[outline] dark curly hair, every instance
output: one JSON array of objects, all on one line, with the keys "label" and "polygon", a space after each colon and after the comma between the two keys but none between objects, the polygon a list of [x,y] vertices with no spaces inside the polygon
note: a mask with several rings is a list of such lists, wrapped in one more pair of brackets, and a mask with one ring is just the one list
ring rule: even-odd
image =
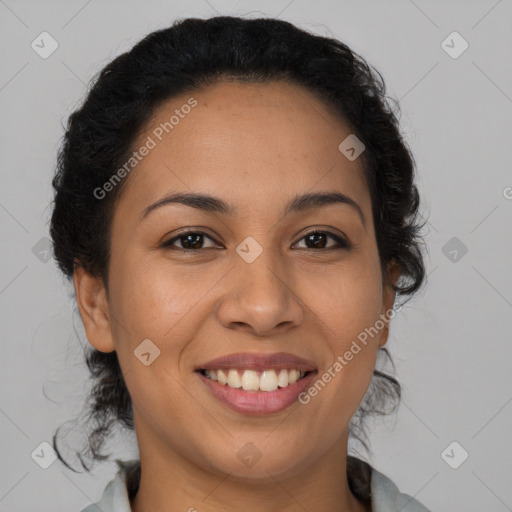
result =
[{"label": "dark curly hair", "polygon": [[[346,45],[335,39],[314,35],[285,21],[269,18],[251,19],[220,16],[207,19],[180,19],[170,27],[150,33],[127,52],[114,59],[96,77],[82,105],[70,116],[58,157],[56,173],[52,182],[55,192],[50,230],[55,260],[67,278],[71,279],[77,266],[102,279],[108,293],[109,248],[111,223],[116,200],[122,192],[126,178],[100,201],[93,191],[105,184],[130,156],[135,140],[159,105],[176,95],[196,90],[224,79],[261,83],[283,80],[290,84],[303,86],[322,100],[352,131],[366,146],[361,156],[372,203],[373,219],[383,279],[387,276],[388,265],[394,261],[398,266],[400,275],[397,283],[390,283],[396,293],[410,298],[421,286],[425,276],[421,245],[418,190],[414,184],[415,162],[399,131],[398,102],[388,103],[384,81],[380,73]],[[102,449],[114,426],[119,425],[133,431],[132,401],[124,382],[116,352],[104,353],[87,347],[86,362],[95,383],[88,398],[86,423],[90,424],[83,450],[76,452],[85,470],[91,470],[85,455],[93,462],[104,460],[111,456],[102,454]],[[395,377],[374,369],[374,376],[359,409],[351,420],[350,434],[369,450],[363,419],[370,414],[386,414],[396,409],[401,397],[401,387]],[[61,461],[71,469],[57,447],[59,428],[53,438],[54,447]],[[378,355],[385,356],[394,365],[386,348],[380,347]],[[389,412],[384,409],[389,400],[395,404]],[[355,462],[350,456],[349,466]]]}]

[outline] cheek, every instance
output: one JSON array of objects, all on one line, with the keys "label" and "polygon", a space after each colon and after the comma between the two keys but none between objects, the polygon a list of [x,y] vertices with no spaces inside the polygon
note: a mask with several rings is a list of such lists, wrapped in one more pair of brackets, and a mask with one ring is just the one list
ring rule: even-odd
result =
[{"label": "cheek", "polygon": [[132,351],[145,339],[150,339],[165,353],[167,362],[178,364],[179,360],[177,355],[194,336],[203,318],[207,313],[206,308],[209,303],[207,294],[213,288],[223,273],[216,270],[205,272],[200,270],[199,266],[174,263],[163,259],[158,261],[131,261],[127,258],[121,260],[112,275],[111,302],[114,321],[112,325],[118,352]]},{"label": "cheek", "polygon": [[[112,274],[112,293],[113,315],[112,330],[120,363],[128,389],[135,405],[147,418],[152,417],[156,411],[167,411],[167,416],[176,410],[193,409],[194,405],[182,391],[184,375],[179,371],[183,353],[199,328],[199,323],[207,313],[208,304],[203,295],[219,280],[205,276],[199,280],[197,271],[181,271],[167,262],[139,262],[135,264],[125,261]],[[146,366],[141,358],[143,353],[148,353],[150,363]],[[157,415],[152,420],[157,421]]]},{"label": "cheek", "polygon": [[361,253],[359,257],[352,259],[350,265],[341,265],[328,274],[309,277],[305,283],[304,294],[309,298],[313,311],[328,328],[332,339],[336,339],[340,349],[344,347],[349,339],[356,338],[361,331],[375,324],[381,312],[383,299],[382,277],[379,260],[376,256]]},{"label": "cheek", "polygon": [[[381,317],[383,296],[382,277],[379,260],[376,254],[361,255],[356,264],[340,268],[329,276],[317,277],[315,286],[308,285],[308,295],[311,299],[310,306],[316,317],[319,328],[319,334],[328,350],[319,379],[325,374],[323,381],[329,389],[321,392],[326,400],[340,403],[340,399],[347,404],[338,411],[354,411],[363,396],[372,377],[378,349],[378,342],[382,334],[382,322]],[[319,385],[319,389],[324,389],[323,385]]]},{"label": "cheek", "polygon": [[321,317],[318,322],[320,337],[318,341],[319,347],[323,342],[326,352],[322,367],[317,377],[301,398],[301,402],[310,417],[315,419],[314,425],[309,425],[304,435],[314,440],[318,451],[322,452],[330,449],[347,427],[362,401],[372,379],[378,348],[380,333],[373,337],[367,334],[379,318],[382,304],[382,294],[380,266],[367,263],[359,267],[355,265],[336,274],[336,278],[325,280],[324,287],[316,287],[315,310]]}]

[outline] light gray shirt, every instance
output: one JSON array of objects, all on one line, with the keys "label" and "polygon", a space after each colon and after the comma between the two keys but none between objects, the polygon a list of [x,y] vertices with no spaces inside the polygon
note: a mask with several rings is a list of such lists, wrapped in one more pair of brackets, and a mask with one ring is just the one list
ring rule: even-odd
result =
[{"label": "light gray shirt", "polygon": [[[432,512],[416,500],[407,494],[401,493],[395,484],[386,476],[372,467],[371,480],[371,506],[372,512]],[[126,474],[127,468],[131,465],[140,463],[138,460],[125,461],[123,466],[118,472],[115,477],[106,487],[100,501],[85,508],[80,512],[131,512],[129,496],[126,481]]]}]

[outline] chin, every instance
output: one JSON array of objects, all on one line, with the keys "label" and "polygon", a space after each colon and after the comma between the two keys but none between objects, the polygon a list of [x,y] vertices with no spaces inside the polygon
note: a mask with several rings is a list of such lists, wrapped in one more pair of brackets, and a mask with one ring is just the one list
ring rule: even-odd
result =
[{"label": "chin", "polygon": [[224,474],[230,474],[230,478],[233,478],[239,481],[253,484],[258,483],[264,484],[275,483],[274,477],[286,478],[292,477],[307,468],[308,462],[302,457],[298,458],[297,449],[290,453],[285,453],[275,450],[270,454],[266,454],[257,448],[251,443],[247,443],[237,452],[235,461],[233,458],[224,459],[216,468]]}]

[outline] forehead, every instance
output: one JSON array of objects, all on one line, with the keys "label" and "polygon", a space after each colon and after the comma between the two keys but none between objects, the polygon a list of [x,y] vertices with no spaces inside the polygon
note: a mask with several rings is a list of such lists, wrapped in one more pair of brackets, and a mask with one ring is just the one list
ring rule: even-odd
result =
[{"label": "forehead", "polygon": [[131,171],[123,196],[128,196],[131,209],[143,210],[149,203],[168,193],[199,191],[222,197],[233,204],[254,212],[256,207],[277,208],[290,197],[300,193],[335,189],[350,196],[363,206],[370,200],[364,179],[361,158],[350,162],[337,147],[351,133],[350,127],[334,114],[328,106],[305,88],[283,82],[273,82],[265,84],[230,82],[220,82],[200,90],[174,97],[161,105],[139,135],[133,147],[135,151],[144,146],[151,147]]}]

